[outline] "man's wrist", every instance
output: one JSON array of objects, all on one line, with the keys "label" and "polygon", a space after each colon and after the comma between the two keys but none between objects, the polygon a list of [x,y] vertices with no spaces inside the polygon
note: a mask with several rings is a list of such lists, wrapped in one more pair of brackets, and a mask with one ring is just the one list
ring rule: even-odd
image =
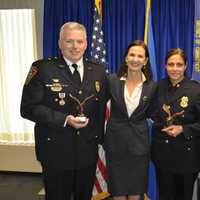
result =
[{"label": "man's wrist", "polygon": [[65,119],[65,121],[63,125],[63,127],[66,127],[67,123],[69,119],[70,115],[67,115]]}]

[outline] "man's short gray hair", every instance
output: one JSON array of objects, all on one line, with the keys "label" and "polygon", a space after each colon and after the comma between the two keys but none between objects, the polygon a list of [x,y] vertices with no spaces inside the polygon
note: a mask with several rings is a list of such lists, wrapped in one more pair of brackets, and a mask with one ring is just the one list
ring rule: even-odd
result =
[{"label": "man's short gray hair", "polygon": [[60,27],[60,32],[59,37],[62,38],[63,31],[67,29],[72,30],[83,30],[81,31],[85,32],[86,38],[87,36],[87,34],[86,29],[84,25],[77,22],[68,22],[64,24],[63,24],[61,28]]}]

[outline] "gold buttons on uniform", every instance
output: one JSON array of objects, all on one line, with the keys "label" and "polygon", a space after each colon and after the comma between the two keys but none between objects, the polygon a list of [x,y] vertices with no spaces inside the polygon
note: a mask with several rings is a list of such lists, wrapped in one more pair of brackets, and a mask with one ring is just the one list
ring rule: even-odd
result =
[{"label": "gold buttons on uniform", "polygon": [[78,94],[81,95],[82,94],[82,90],[79,90]]},{"label": "gold buttons on uniform", "polygon": [[169,143],[169,140],[165,140],[165,143]]}]

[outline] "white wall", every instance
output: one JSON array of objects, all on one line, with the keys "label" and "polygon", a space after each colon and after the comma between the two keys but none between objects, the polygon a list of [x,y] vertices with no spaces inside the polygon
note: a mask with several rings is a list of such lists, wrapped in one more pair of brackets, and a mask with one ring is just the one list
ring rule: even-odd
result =
[{"label": "white wall", "polygon": [[[41,167],[39,162],[37,162],[35,155],[34,146],[28,146],[4,145],[0,145],[0,155],[1,159],[0,164],[0,171],[4,171],[35,172],[41,172]],[[37,47],[37,52],[38,58],[42,58],[43,56],[43,26],[44,4],[44,0],[0,0],[0,9],[21,9],[26,8],[35,9],[36,19],[36,27]]]},{"label": "white wall", "polygon": [[17,9],[28,8],[35,9],[36,19],[36,27],[37,45],[37,52],[38,58],[42,58],[43,56],[43,25],[44,7],[44,0],[0,0],[0,9]]}]

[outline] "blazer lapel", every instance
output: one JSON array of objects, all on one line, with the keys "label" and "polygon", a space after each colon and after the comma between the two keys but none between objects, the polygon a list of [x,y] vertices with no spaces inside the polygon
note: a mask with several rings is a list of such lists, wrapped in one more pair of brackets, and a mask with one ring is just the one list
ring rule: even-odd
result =
[{"label": "blazer lapel", "polygon": [[125,81],[120,80],[119,83],[119,88],[118,86],[119,90],[119,103],[123,112],[126,113],[127,117],[128,115],[128,113],[125,101],[124,94],[125,90],[124,92],[125,88]]},{"label": "blazer lapel", "polygon": [[142,90],[138,106],[137,107],[133,112],[130,117],[132,117],[132,115],[134,115],[142,109],[143,109],[143,105],[144,106],[146,102],[150,100],[148,95],[148,91],[147,82],[145,81],[142,86]]},{"label": "blazer lapel", "polygon": [[125,81],[123,80],[119,80],[119,79],[116,75],[112,74],[114,75],[110,75],[110,82],[109,86],[110,84],[110,89],[111,95],[115,103],[118,104],[119,107],[122,111],[124,113],[127,115],[128,115],[125,102],[124,97],[124,91]]}]

